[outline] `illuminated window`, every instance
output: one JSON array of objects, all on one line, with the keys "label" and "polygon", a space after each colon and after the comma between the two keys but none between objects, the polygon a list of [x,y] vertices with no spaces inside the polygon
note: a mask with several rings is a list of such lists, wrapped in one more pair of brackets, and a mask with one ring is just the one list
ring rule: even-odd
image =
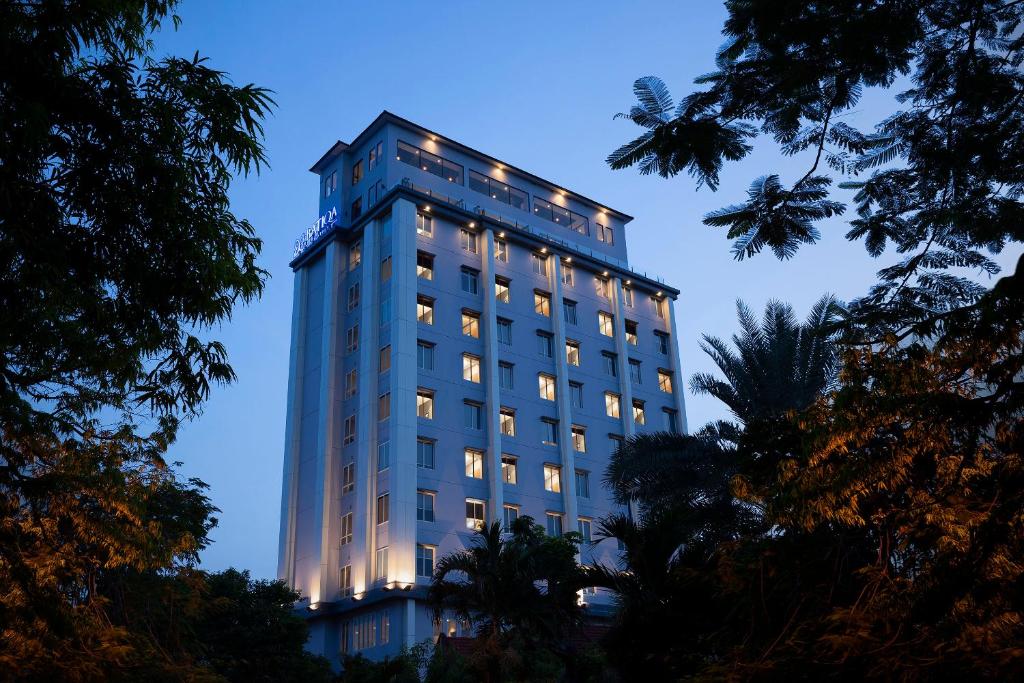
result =
[{"label": "illuminated window", "polygon": [[502,471],[502,478],[505,483],[513,485],[517,484],[517,460],[515,457],[507,455],[503,455],[501,459]]},{"label": "illuminated window", "polygon": [[545,464],[543,468],[544,478],[544,488],[548,491],[557,493],[561,491],[560,467],[552,464]]},{"label": "illuminated window", "polygon": [[599,330],[602,335],[610,337],[614,336],[614,319],[612,314],[604,312],[598,312]]},{"label": "illuminated window", "polygon": [[609,245],[614,245],[614,238],[613,229],[609,226],[604,226],[598,223],[598,240]]},{"label": "illuminated window", "polygon": [[426,280],[433,280],[434,264],[434,256],[425,252],[417,252],[417,276]]},{"label": "illuminated window", "polygon": [[485,522],[485,502],[480,500],[469,498],[465,499],[466,507],[466,527],[475,530],[484,528]]},{"label": "illuminated window", "polygon": [[495,249],[495,260],[508,263],[508,245],[506,241],[496,237],[494,241]]},{"label": "illuminated window", "polygon": [[352,185],[356,185],[362,180],[363,176],[364,167],[363,166],[363,160],[359,158],[355,163],[352,168]]},{"label": "illuminated window", "polygon": [[500,409],[499,421],[501,434],[507,436],[514,437],[516,433],[515,420],[515,411],[512,409],[504,407]]},{"label": "illuminated window", "polygon": [[416,167],[424,171],[445,179],[450,182],[462,185],[464,170],[462,166],[428,151],[402,141],[397,142],[397,159],[402,162]]},{"label": "illuminated window", "polygon": [[596,292],[599,297],[610,298],[610,283],[608,279],[604,277],[599,276],[595,278],[595,282]]},{"label": "illuminated window", "polygon": [[510,283],[509,279],[498,276],[495,279],[495,292],[496,300],[503,303],[509,303],[510,299]]},{"label": "illuminated window", "polygon": [[550,317],[550,307],[551,299],[550,294],[538,291],[535,291],[535,312],[538,314],[546,317]]},{"label": "illuminated window", "polygon": [[574,271],[571,264],[563,262],[561,269],[561,280],[564,285],[571,286],[574,284]]},{"label": "illuminated window", "polygon": [[433,419],[434,413],[434,396],[433,392],[425,390],[417,390],[417,416],[426,419]]},{"label": "illuminated window", "polygon": [[571,431],[574,451],[582,453],[586,453],[586,431],[584,426],[573,425]]},{"label": "illuminated window", "polygon": [[463,311],[461,315],[462,327],[462,334],[474,338],[479,338],[479,313],[468,311]]},{"label": "illuminated window", "polygon": [[580,366],[580,346],[578,342],[574,341],[567,341],[565,346],[566,352],[566,360],[569,365],[576,366]]},{"label": "illuminated window", "polygon": [[349,252],[349,271],[353,270],[361,264],[361,241],[357,241],[351,245]]},{"label": "illuminated window", "polygon": [[555,378],[549,375],[541,374],[538,375],[539,395],[543,400],[554,401],[555,399]]},{"label": "illuminated window", "polygon": [[632,307],[634,306],[634,297],[632,288],[624,285],[622,289],[623,293],[623,302],[625,306]]},{"label": "illuminated window", "polygon": [[658,384],[660,390],[666,393],[672,393],[673,390],[672,385],[672,374],[669,370],[659,369],[658,372]]},{"label": "illuminated window", "polygon": [[462,375],[464,380],[476,383],[480,383],[480,358],[470,354],[463,354],[463,370]]},{"label": "illuminated window", "polygon": [[417,298],[417,317],[418,321],[428,325],[433,325],[434,311],[434,300],[427,297],[421,296]]},{"label": "illuminated window", "polygon": [[528,197],[527,193],[500,180],[494,179],[470,169],[469,176],[469,187],[473,190],[501,202],[522,210],[528,210]]},{"label": "illuminated window", "polygon": [[605,392],[606,416],[613,418],[620,418],[621,402],[620,396],[617,394],[609,392]]},{"label": "illuminated window", "polygon": [[667,319],[668,306],[667,299],[655,296],[652,300],[656,313],[661,319]]},{"label": "illuminated window", "polygon": [[464,449],[465,461],[465,476],[470,478],[479,479],[483,479],[483,461],[484,455],[481,451],[473,449]]},{"label": "illuminated window", "polygon": [[639,425],[645,425],[645,413],[644,402],[639,400],[633,400],[633,412],[634,422]]},{"label": "illuminated window", "polygon": [[416,222],[416,228],[417,234],[426,237],[432,237],[433,233],[432,217],[422,213],[417,213]]},{"label": "illuminated window", "polygon": [[638,324],[634,321],[626,320],[625,324],[626,342],[635,346],[638,344]]}]

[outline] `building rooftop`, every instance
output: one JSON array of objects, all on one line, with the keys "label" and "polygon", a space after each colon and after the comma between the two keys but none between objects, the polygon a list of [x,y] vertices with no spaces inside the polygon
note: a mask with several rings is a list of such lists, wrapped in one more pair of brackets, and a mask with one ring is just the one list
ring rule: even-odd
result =
[{"label": "building rooftop", "polygon": [[589,204],[597,205],[607,212],[617,216],[625,224],[632,220],[633,216],[611,208],[600,202],[573,191],[569,190],[558,184],[517,167],[415,123],[385,110],[378,115],[374,121],[349,143],[338,141],[309,169],[314,173],[319,173],[323,167],[350,147],[358,146],[366,137],[374,134],[377,129],[386,123],[393,123],[411,129],[471,156],[506,169],[535,183],[547,187],[553,191]]}]

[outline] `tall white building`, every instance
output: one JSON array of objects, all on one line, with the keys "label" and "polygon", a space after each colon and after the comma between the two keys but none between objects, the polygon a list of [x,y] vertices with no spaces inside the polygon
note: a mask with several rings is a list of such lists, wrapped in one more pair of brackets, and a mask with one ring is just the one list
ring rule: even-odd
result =
[{"label": "tall white building", "polygon": [[[580,561],[617,561],[616,541],[597,541],[597,521],[616,508],[602,483],[606,463],[619,441],[639,431],[686,430],[673,304],[678,291],[628,266],[625,229],[632,217],[384,111],[349,144],[338,142],[310,169],[320,177],[320,218],[296,243],[292,265],[295,275],[278,575],[307,597],[313,649],[336,661],[341,652],[360,652],[374,660],[444,632],[462,635],[465,627],[453,621],[435,624],[423,599],[436,558],[469,544],[477,525],[529,515],[553,534],[578,530],[585,538]],[[596,590],[581,597],[594,612],[608,609],[609,597]]]}]

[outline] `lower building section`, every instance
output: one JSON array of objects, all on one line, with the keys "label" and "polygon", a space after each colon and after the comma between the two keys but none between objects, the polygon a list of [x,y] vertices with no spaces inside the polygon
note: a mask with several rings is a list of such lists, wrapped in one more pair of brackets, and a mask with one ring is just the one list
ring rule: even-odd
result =
[{"label": "lower building section", "polygon": [[[426,587],[412,585],[402,586],[395,585],[375,589],[362,596],[350,597],[337,602],[315,604],[301,608],[309,624],[310,634],[307,649],[328,659],[336,670],[340,669],[345,655],[360,655],[374,661],[397,657],[403,648],[410,649],[419,644],[435,645],[442,639],[454,639],[465,644],[475,636],[473,625],[450,615],[442,615],[438,620],[426,599]],[[594,634],[604,629],[614,610],[605,595],[583,594],[581,600],[586,609],[587,617],[580,633],[570,638],[573,642],[584,636],[594,641]]]}]

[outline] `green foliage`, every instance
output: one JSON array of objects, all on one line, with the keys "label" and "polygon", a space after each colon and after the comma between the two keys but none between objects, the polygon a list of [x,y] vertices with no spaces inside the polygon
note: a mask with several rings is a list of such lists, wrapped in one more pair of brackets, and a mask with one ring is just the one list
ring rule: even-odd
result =
[{"label": "green foliage", "polygon": [[[738,260],[770,247],[780,259],[792,256],[800,246],[818,240],[817,222],[843,212],[843,204],[828,199],[831,177],[818,173],[822,165],[851,178],[841,186],[856,190],[857,215],[846,238],[862,240],[871,256],[880,256],[888,244],[905,257],[879,272],[880,282],[851,309],[863,323],[884,328],[927,321],[934,313],[975,302],[984,290],[956,270],[963,267],[992,275],[998,268],[983,252],[999,253],[1009,242],[1021,242],[1024,208],[1019,200],[1024,189],[1024,121],[1019,104],[1024,85],[1020,3],[997,0],[934,0],[809,3],[768,0],[728,0],[724,44],[716,58],[716,70],[695,80],[698,87],[672,114],[667,87],[653,76],[639,79],[634,87],[639,103],[627,117],[648,131],[608,157],[612,169],[631,166],[669,178],[685,168],[701,182],[715,188],[723,162],[744,157],[752,147],[736,142],[757,132],[774,138],[784,154],[811,154],[810,169],[788,187],[776,174],[766,174],[752,184],[746,202],[707,214],[705,224],[727,228]],[[896,84],[909,86],[897,96],[905,107],[877,123],[873,132],[861,132],[841,119],[858,105],[865,88],[888,88]]]},{"label": "green foliage", "polygon": [[551,538],[528,515],[515,520],[508,535],[503,535],[500,522],[479,530],[471,547],[445,556],[438,560],[429,593],[437,621],[450,614],[475,626],[477,635],[470,667],[487,680],[504,680],[509,677],[548,678],[547,672],[553,676],[562,667],[556,656],[564,653],[566,636],[581,617],[576,593],[584,586],[575,560],[579,539],[576,533]]},{"label": "green foliage", "polygon": [[724,376],[724,380],[707,373],[698,373],[691,381],[691,389],[697,394],[709,394],[726,404],[737,419],[744,424],[760,418],[785,414],[789,410],[806,408],[835,381],[837,362],[837,348],[835,342],[835,325],[842,310],[832,296],[823,296],[813,307],[806,321],[800,325],[788,303],[769,301],[760,324],[742,300],[736,303],[741,332],[732,338],[735,351],[719,338],[705,334],[701,347],[714,361]]},{"label": "green foliage", "polygon": [[265,162],[260,121],[272,104],[267,92],[254,86],[236,86],[199,57],[151,59],[148,36],[173,9],[175,1],[123,0],[111,2],[0,3],[0,320],[0,584],[0,669],[53,680],[106,680],[136,665],[141,654],[135,624],[112,615],[111,597],[100,588],[114,575],[165,572],[169,576],[194,563],[216,521],[202,481],[181,481],[162,459],[182,420],[198,415],[212,385],[234,379],[225,348],[208,333],[229,318],[233,306],[260,295],[266,275],[255,263],[262,245],[249,222],[231,213],[227,193],[232,176],[256,170]]},{"label": "green foliage", "polygon": [[[723,400],[740,422],[710,425],[694,436],[646,435],[629,441],[614,457],[606,476],[618,501],[635,503],[640,517],[606,519],[602,531],[624,542],[625,568],[592,567],[594,581],[615,591],[622,608],[606,647],[617,669],[655,679],[1016,680],[1024,675],[1024,463],[1021,459],[1024,417],[1024,259],[990,291],[964,277],[963,269],[991,275],[997,270],[988,256],[1022,240],[1024,54],[1022,3],[966,0],[807,3],[729,0],[724,45],[715,71],[697,80],[704,89],[691,95],[707,125],[756,125],[779,144],[782,154],[813,153],[810,169],[789,188],[770,173],[752,187],[747,202],[710,214],[704,222],[729,229],[737,259],[769,246],[783,259],[816,237],[815,222],[841,210],[827,199],[828,178],[816,174],[822,161],[848,180],[857,207],[847,239],[863,240],[870,256],[901,253],[900,261],[879,271],[879,284],[832,321],[824,299],[806,325],[808,346],[788,308],[773,303],[761,325],[742,307],[735,349],[709,336],[704,345],[725,377],[697,376],[692,385]],[[671,132],[695,122],[677,113],[646,122],[646,144],[612,165],[645,164],[668,177],[683,169],[659,162],[691,153]],[[838,118],[857,104],[865,87],[890,87],[900,80],[910,86],[896,98],[906,106],[864,134]],[[736,153],[724,145],[694,175],[713,186],[721,163]],[[664,86],[641,79],[662,104],[670,101]]]}]

